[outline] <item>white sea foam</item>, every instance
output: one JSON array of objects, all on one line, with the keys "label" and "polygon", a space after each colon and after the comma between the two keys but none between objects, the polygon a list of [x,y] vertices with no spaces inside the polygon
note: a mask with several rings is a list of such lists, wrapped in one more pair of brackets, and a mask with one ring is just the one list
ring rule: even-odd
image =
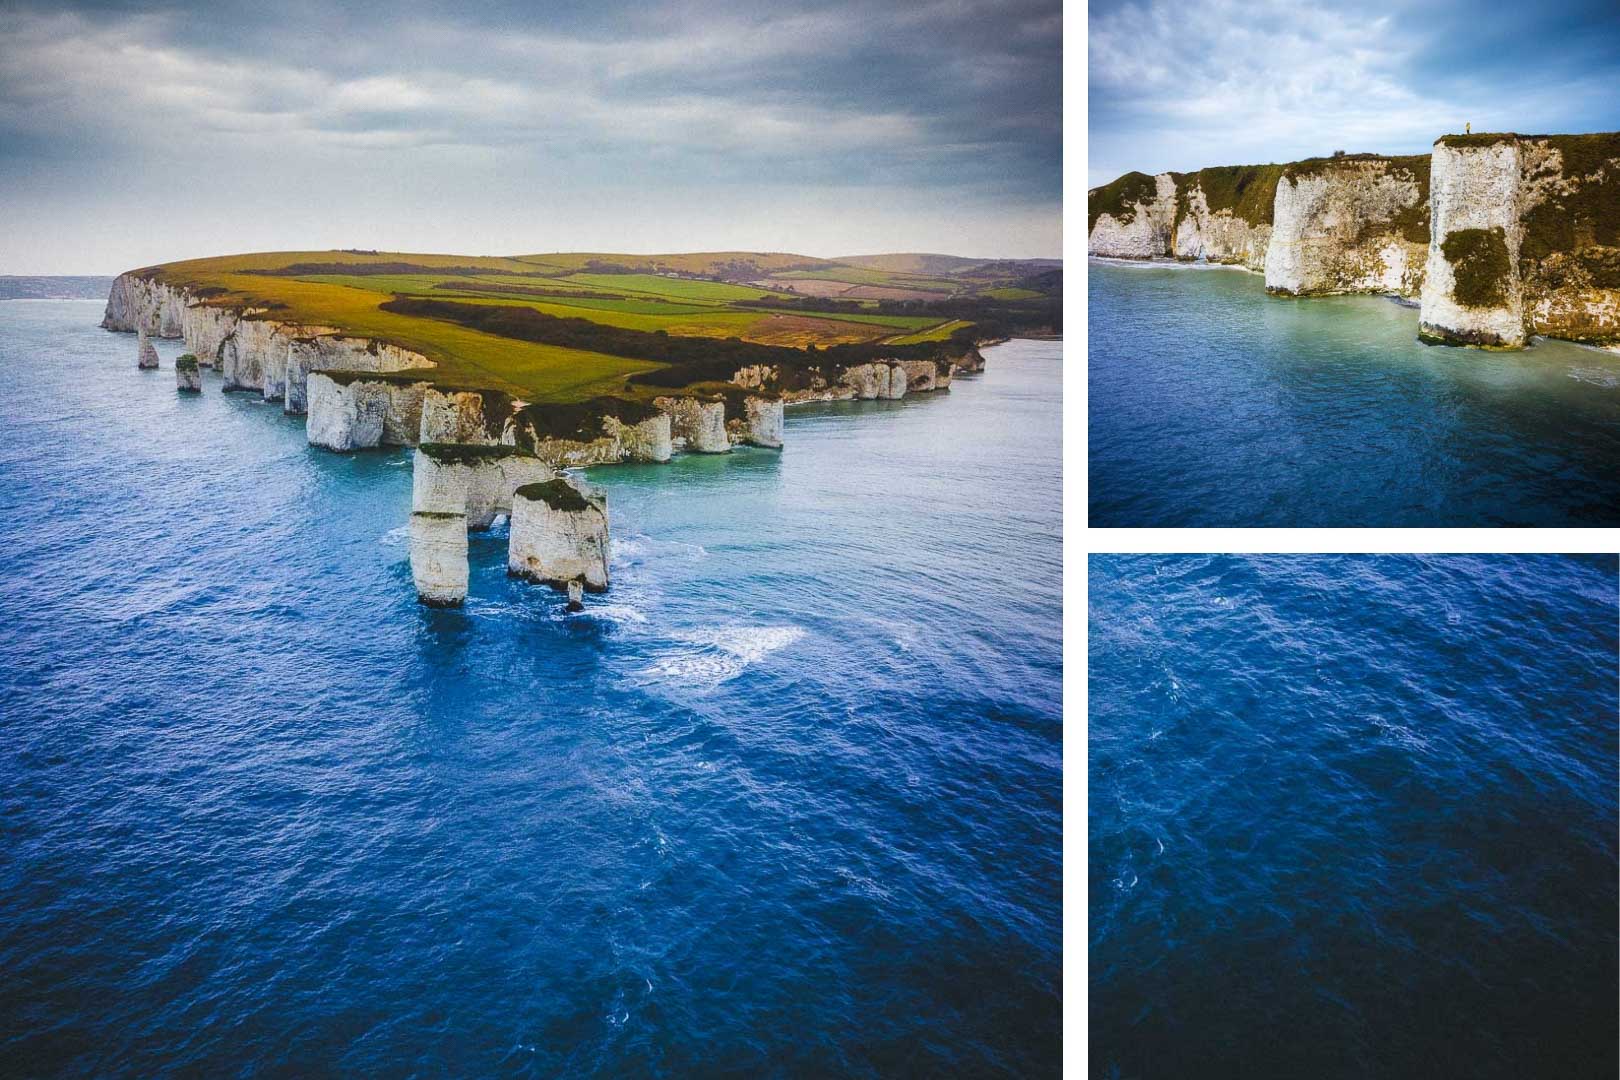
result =
[{"label": "white sea foam", "polygon": [[704,558],[708,554],[704,546],[677,541],[658,539],[642,533],[613,538],[611,542],[611,562],[616,565],[635,565],[657,559],[669,559],[676,558],[694,560]]},{"label": "white sea foam", "polygon": [[1620,371],[1613,369],[1581,367],[1569,369],[1566,374],[1570,378],[1587,384],[1609,389],[1620,387]]},{"label": "white sea foam", "polygon": [[645,669],[647,674],[655,678],[704,689],[711,689],[738,676],[751,665],[805,637],[805,630],[796,626],[757,626],[737,625],[681,635],[677,645],[667,650]]},{"label": "white sea foam", "polygon": [[1369,719],[1373,725],[1379,729],[1383,736],[1392,742],[1409,749],[1422,751],[1428,748],[1428,742],[1408,728],[1373,714]]},{"label": "white sea foam", "polygon": [[385,546],[399,546],[407,543],[409,538],[409,525],[404,525],[388,531],[379,539],[379,543]]},{"label": "white sea foam", "polygon": [[585,613],[594,618],[620,624],[640,625],[647,623],[647,617],[639,608],[623,603],[587,603]]}]

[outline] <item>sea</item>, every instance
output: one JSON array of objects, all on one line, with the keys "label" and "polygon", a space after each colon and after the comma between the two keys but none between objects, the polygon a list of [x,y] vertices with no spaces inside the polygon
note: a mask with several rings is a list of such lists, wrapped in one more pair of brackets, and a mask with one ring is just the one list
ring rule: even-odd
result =
[{"label": "sea", "polygon": [[1089,1018],[1091,1076],[1106,1078],[1443,1078],[1614,1077],[1620,1067],[1620,1002],[1617,998],[1617,683],[1617,564],[1614,556],[1184,556],[1092,556],[1089,568]]},{"label": "sea", "polygon": [[1090,525],[1111,527],[1260,526],[1620,526],[1620,353],[1539,338],[1525,351],[1503,352],[1420,344],[1417,309],[1375,295],[1288,299],[1266,295],[1262,276],[1233,268],[1161,263],[1131,264],[1091,259],[1088,265]]},{"label": "sea", "polygon": [[12,1075],[808,1076],[1055,1075],[1060,1058],[1061,344],[1018,340],[986,351],[988,370],[939,394],[789,409],[785,448],[591,470],[581,479],[609,495],[613,588],[570,617],[562,595],[506,577],[504,529],[474,538],[466,608],[434,611],[417,604],[408,567],[409,450],[334,455],[306,445],[303,421],[205,374],[202,395],[177,395],[172,364],[182,344],[158,340],[162,369],[138,372],[134,337],[98,330],[101,302],[0,302],[0,1072]]}]

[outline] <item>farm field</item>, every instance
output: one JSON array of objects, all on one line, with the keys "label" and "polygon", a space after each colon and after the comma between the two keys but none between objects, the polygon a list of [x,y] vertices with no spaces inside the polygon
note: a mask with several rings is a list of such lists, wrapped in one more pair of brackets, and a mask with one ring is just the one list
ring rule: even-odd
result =
[{"label": "farm field", "polygon": [[[430,378],[448,385],[490,386],[527,399],[564,402],[626,392],[626,378],[664,364],[632,355],[552,344],[477,328],[511,321],[438,318],[383,309],[396,299],[448,301],[473,308],[524,308],[543,319],[580,320],[605,328],[601,333],[526,333],[579,346],[617,342],[608,328],[679,338],[708,338],[799,349],[944,342],[975,324],[960,308],[991,313],[1051,301],[1057,294],[1025,279],[1051,270],[1021,263],[992,264],[1007,270],[986,280],[980,260],[954,260],[974,278],[958,280],[940,268],[945,256],[882,256],[899,266],[927,268],[929,273],[911,273],[782,253],[727,252],[659,255],[596,253],[484,256],[348,251],[303,251],[253,254],[174,262],[139,272],[202,291],[210,304],[267,309],[266,317],[375,337],[422,353],[437,362]],[[822,285],[839,292],[836,304],[805,292]]]}]

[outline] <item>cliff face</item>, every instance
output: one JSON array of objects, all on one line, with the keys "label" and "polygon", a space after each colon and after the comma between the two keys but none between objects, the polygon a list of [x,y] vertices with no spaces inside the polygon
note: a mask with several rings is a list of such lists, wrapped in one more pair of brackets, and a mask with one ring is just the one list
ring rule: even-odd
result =
[{"label": "cliff face", "polygon": [[673,444],[696,453],[723,453],[732,449],[726,426],[725,405],[723,401],[707,402],[688,397],[658,397],[653,404],[670,419]]},{"label": "cliff face", "polygon": [[308,404],[307,379],[312,370],[391,372],[434,366],[426,357],[389,343],[342,334],[337,328],[283,322],[264,309],[237,310],[212,304],[207,299],[138,273],[128,273],[115,278],[102,326],[108,329],[184,339],[187,349],[201,365],[218,367],[226,390],[258,391],[268,400],[280,401],[289,413],[304,413]]},{"label": "cliff face", "polygon": [[1601,344],[1620,345],[1620,133],[1564,136],[1479,135],[1442,137],[1427,156],[1352,155],[1280,165],[1224,167],[1150,177],[1134,172],[1089,193],[1090,254],[1111,257],[1204,260],[1264,269],[1267,290],[1287,296],[1369,292],[1421,298],[1420,335],[1433,342],[1513,348],[1535,333]]},{"label": "cliff face", "polygon": [[1422,302],[1421,329],[1428,340],[1513,348],[1535,333],[1604,345],[1620,344],[1620,133],[1567,136],[1484,135],[1441,138],[1434,147],[1436,225]]},{"label": "cliff face", "polygon": [[308,416],[305,433],[309,444],[340,452],[386,445],[416,446],[421,426],[423,402],[430,384],[400,376],[372,376],[320,371],[308,375]]},{"label": "cliff face", "polygon": [[1417,296],[1428,246],[1429,159],[1358,156],[1285,167],[1276,189],[1273,230],[1263,263],[1267,289],[1280,294],[1301,295],[1372,292]]},{"label": "cliff face", "polygon": [[1091,254],[1124,258],[1150,258],[1168,253],[1171,249],[1171,238],[1176,212],[1177,185],[1173,174],[1166,173],[1151,177],[1140,173],[1132,173],[1091,193],[1099,209],[1090,219],[1088,249]]},{"label": "cliff face", "polygon": [[1501,347],[1522,347],[1526,337],[1522,289],[1518,266],[1522,234],[1520,227],[1520,155],[1516,139],[1454,147],[1437,143],[1433,155],[1433,239],[1428,254],[1420,313],[1420,332],[1431,340]]},{"label": "cliff face", "polygon": [[1170,174],[1178,184],[1176,217],[1173,223],[1169,254],[1179,259],[1239,265],[1256,271],[1263,268],[1274,230],[1273,209],[1280,170],[1275,166],[1233,166],[1204,169],[1192,174]]}]

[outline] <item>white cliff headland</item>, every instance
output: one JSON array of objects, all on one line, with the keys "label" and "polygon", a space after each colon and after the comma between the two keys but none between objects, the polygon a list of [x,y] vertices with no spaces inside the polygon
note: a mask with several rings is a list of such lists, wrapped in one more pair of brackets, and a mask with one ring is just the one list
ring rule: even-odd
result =
[{"label": "white cliff headland", "polygon": [[508,517],[510,574],[566,590],[573,605],[608,587],[608,519],[605,497],[581,489],[563,470],[625,462],[666,463],[677,454],[725,454],[740,446],[780,450],[786,441],[785,407],[811,401],[898,399],[948,389],[955,374],[983,371],[984,359],[972,341],[921,360],[918,346],[867,350],[858,363],[808,350],[808,361],[673,364],[628,378],[624,395],[532,402],[495,387],[459,384],[444,378],[435,360],[422,351],[320,320],[294,318],[283,304],[240,300],[222,289],[149,269],[122,274],[113,282],[102,327],[138,335],[140,367],[159,365],[151,338],[182,339],[186,352],[174,363],[177,389],[200,392],[206,369],[222,391],[255,394],[303,421],[308,445],[337,453],[399,447],[415,448],[409,533],[412,576],[419,599],[429,606],[453,607],[465,601],[469,586],[467,532],[491,528],[503,514]]}]

